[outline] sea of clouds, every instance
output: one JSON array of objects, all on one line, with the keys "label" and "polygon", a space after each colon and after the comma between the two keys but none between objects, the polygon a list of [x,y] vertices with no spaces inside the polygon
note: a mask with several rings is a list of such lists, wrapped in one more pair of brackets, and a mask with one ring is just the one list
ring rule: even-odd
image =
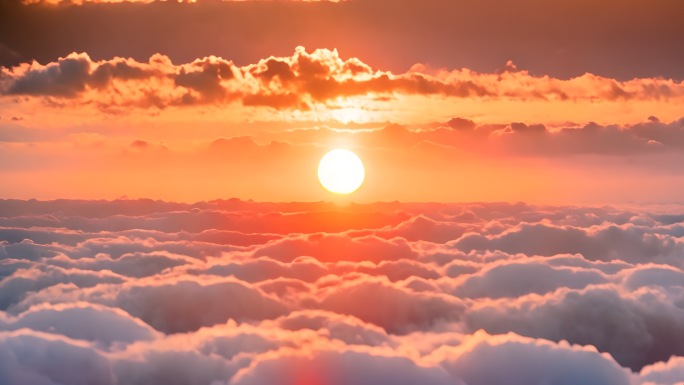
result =
[{"label": "sea of clouds", "polygon": [[231,200],[186,204],[144,200],[94,201],[0,201],[0,384],[63,385],[129,384],[284,385],[360,384],[557,385],[684,384],[684,208],[557,207],[502,203],[439,204],[383,203],[339,206],[329,203],[265,203]]}]

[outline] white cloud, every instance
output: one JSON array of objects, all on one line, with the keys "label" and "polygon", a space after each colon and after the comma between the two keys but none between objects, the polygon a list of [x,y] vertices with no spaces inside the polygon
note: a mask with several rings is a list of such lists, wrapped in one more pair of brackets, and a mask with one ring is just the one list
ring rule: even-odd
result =
[{"label": "white cloud", "polygon": [[[361,205],[353,207],[355,219],[328,231],[306,229],[298,222],[316,216],[314,207],[244,202],[208,203],[202,209],[172,204],[150,211],[151,202],[131,202],[129,213],[88,219],[85,212],[113,213],[126,207],[122,202],[82,202],[65,208],[65,202],[14,202],[11,214],[3,218],[6,231],[0,231],[0,382],[16,384],[137,384],[160,383],[198,384],[292,384],[307,380],[336,384],[414,383],[437,384],[642,384],[671,385],[681,382],[684,352],[684,274],[677,259],[682,216],[627,210],[497,204],[423,205]],[[255,232],[258,223],[269,232]],[[38,204],[44,215],[33,215]]]}]

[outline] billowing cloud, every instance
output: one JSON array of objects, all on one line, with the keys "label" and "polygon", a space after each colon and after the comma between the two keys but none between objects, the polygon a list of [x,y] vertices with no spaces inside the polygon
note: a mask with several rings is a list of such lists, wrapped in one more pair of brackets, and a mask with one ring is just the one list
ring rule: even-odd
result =
[{"label": "billowing cloud", "polygon": [[671,295],[676,302],[681,298],[681,287],[670,293],[658,288],[644,289],[628,294],[618,288],[590,287],[583,290],[561,290],[543,297],[533,296],[521,297],[509,304],[498,301],[475,308],[466,321],[473,330],[483,328],[493,333],[499,333],[511,331],[530,336],[558,341],[564,340],[584,345],[590,344],[602,351],[609,352],[622,365],[638,370],[648,364],[667,359],[671,356],[684,354],[679,347],[683,343],[680,339],[684,325],[679,321],[683,312],[679,305],[668,300],[645,300]]},{"label": "billowing cloud", "polygon": [[[99,384],[257,385],[388,384],[465,385],[683,385],[684,376],[684,206],[680,204],[684,183],[684,90],[681,42],[683,3],[606,0],[596,4],[534,0],[460,2],[434,0],[0,0],[0,384],[34,385]],[[365,166],[364,184],[350,196],[331,195],[318,181],[315,165],[334,147],[355,151]]]},{"label": "billowing cloud", "polygon": [[448,370],[464,380],[466,384],[479,385],[502,383],[517,385],[534,384],[626,384],[631,381],[629,371],[619,367],[608,355],[602,355],[589,347],[569,346],[566,342],[555,345],[542,340],[532,340],[518,337],[511,334],[492,337],[479,331],[458,348],[442,348],[433,354],[443,359],[443,364]]},{"label": "billowing cloud", "polygon": [[[146,62],[122,58],[94,61],[85,53],[73,53],[54,62],[43,65],[33,62],[2,71],[3,94],[49,97],[82,105],[94,103],[104,110],[131,107],[147,108],[205,104],[223,105],[238,102],[245,106],[261,106],[289,110],[308,110],[322,106],[341,108],[346,106],[345,101],[359,96],[371,100],[395,99],[401,95],[438,96],[450,98],[472,98],[478,100],[507,99],[569,102],[594,101],[675,101],[684,98],[684,85],[673,80],[659,79],[636,79],[621,81],[590,74],[570,79],[562,79],[534,76],[525,71],[507,71],[503,73],[479,73],[465,69],[428,71],[419,66],[400,74],[374,69],[357,58],[343,59],[336,50],[319,49],[309,52],[299,46],[291,57],[268,57],[255,64],[239,66],[228,60],[213,56],[199,58],[190,63],[176,65],[166,56],[157,53]],[[511,127],[517,131],[543,131],[543,127],[518,124]]]},{"label": "billowing cloud", "polygon": [[[448,204],[394,203],[336,206],[334,218],[356,218],[333,229],[323,221],[318,229],[293,226],[288,233],[282,222],[288,215],[314,218],[333,209],[326,204],[264,203],[231,200],[189,204],[148,201],[12,201],[0,223],[15,225],[2,233],[0,267],[0,381],[21,384],[93,383],[118,384],[167,382],[229,384],[296,384],[306,381],[347,384],[408,383],[485,385],[502,382],[517,384],[645,384],[674,385],[682,380],[684,276],[677,258],[682,217],[679,209],[663,214],[655,208],[565,207],[496,203]],[[231,242],[235,230],[217,230],[206,237],[219,223],[231,229],[231,222],[206,219],[228,218],[248,227],[253,222],[270,231],[260,235],[254,227],[248,242]]]},{"label": "billowing cloud", "polygon": [[[139,341],[151,340],[159,336],[157,332],[145,323],[118,308],[109,308],[86,303],[71,303],[57,306],[37,306],[15,317],[10,317],[2,327],[7,330],[16,330],[25,328],[37,331],[62,335],[75,340],[83,340],[93,342],[105,348],[116,342],[121,343],[128,343]],[[103,329],[101,325],[108,325]]]}]

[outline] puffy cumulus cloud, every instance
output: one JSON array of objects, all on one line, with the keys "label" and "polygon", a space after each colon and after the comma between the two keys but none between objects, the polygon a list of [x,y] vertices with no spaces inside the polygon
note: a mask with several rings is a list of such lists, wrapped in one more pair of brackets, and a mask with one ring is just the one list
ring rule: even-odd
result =
[{"label": "puffy cumulus cloud", "polygon": [[168,333],[175,333],[196,330],[202,327],[226,322],[230,319],[245,321],[273,318],[286,313],[286,307],[278,301],[254,287],[243,282],[229,279],[225,280],[169,279],[165,281],[140,282],[117,286],[104,284],[85,290],[80,290],[72,286],[56,286],[52,290],[30,294],[8,311],[17,312],[44,302],[57,304],[78,301],[86,301],[123,309],[133,316],[141,319],[156,329]]},{"label": "puffy cumulus cloud", "polygon": [[330,274],[330,269],[318,260],[312,257],[299,257],[289,262],[282,262],[266,257],[257,258],[227,263],[223,263],[221,258],[217,258],[215,264],[211,264],[203,270],[197,270],[205,274],[209,274],[221,276],[233,276],[241,280],[254,283],[277,278],[291,278],[305,282],[313,282],[325,275]]},{"label": "puffy cumulus cloud", "polygon": [[350,350],[342,352],[328,350],[326,351],[317,351],[308,356],[294,352],[260,360],[252,367],[239,373],[231,384],[242,385],[254,385],[268,383],[274,383],[292,385],[304,383],[325,384],[351,384],[368,385],[381,383],[408,384],[420,383],[425,384],[445,385],[449,384],[458,385],[464,384],[449,376],[442,368],[434,367],[423,367],[404,357],[382,355],[361,351]]},{"label": "puffy cumulus cloud", "polygon": [[58,61],[57,63],[38,69],[27,70],[25,74],[12,83],[7,91],[9,94],[18,93],[16,94],[42,95],[72,97],[85,90],[86,85],[85,78],[89,75],[90,69],[90,58],[86,55],[82,54],[80,55],[71,55]]},{"label": "puffy cumulus cloud", "polygon": [[305,329],[325,332],[331,338],[341,340],[347,345],[384,346],[384,345],[397,346],[391,340],[387,332],[379,326],[363,322],[355,317],[327,311],[317,310],[308,310],[306,311],[298,311],[277,319],[274,322],[282,329],[294,331]]},{"label": "puffy cumulus cloud", "polygon": [[0,382],[16,384],[131,384],[154,383],[205,384],[393,383],[478,384],[676,384],[681,381],[684,338],[684,276],[679,259],[683,217],[681,208],[635,207],[630,208],[537,206],[518,203],[382,203],[333,207],[324,203],[271,203],[230,200],[190,204],[150,201],[13,201],[0,201],[0,349]]},{"label": "puffy cumulus cloud", "polygon": [[77,385],[96,384],[106,385],[115,384],[111,364],[101,353],[86,344],[71,340],[67,338],[22,330],[14,332],[0,332],[0,368],[0,379],[3,383],[51,385],[68,383]]},{"label": "puffy cumulus cloud", "polygon": [[520,260],[492,264],[476,274],[467,275],[456,286],[454,292],[458,297],[478,298],[482,297],[495,298],[509,297],[514,298],[533,293],[541,294],[554,291],[559,288],[568,288],[579,289],[592,284],[608,283],[607,277],[594,269],[588,269],[565,267],[555,267],[550,265],[543,260],[536,261]]},{"label": "puffy cumulus cloud", "polygon": [[[416,292],[390,284],[386,279],[361,279],[354,281],[346,282],[336,286],[325,286],[322,290],[321,308],[345,314],[353,315],[365,321],[382,327],[389,332],[397,334],[406,333],[417,330],[427,330],[440,323],[446,323],[459,320],[464,308],[463,304],[456,298],[439,293]],[[372,304],[372,306],[359,306],[365,303]]]},{"label": "puffy cumulus cloud", "polygon": [[175,65],[164,55],[155,55],[146,63],[120,58],[97,62],[91,60],[87,54],[72,54],[46,65],[31,63],[3,71],[5,94],[45,96],[79,100],[86,103],[96,102],[104,108],[113,108],[119,106],[159,107],[240,101],[245,105],[292,109],[309,109],[314,103],[330,101],[336,98],[371,93],[414,93],[468,95],[486,93],[473,85],[448,84],[433,80],[423,75],[409,74],[398,76],[374,70],[356,58],[344,60],[334,51],[319,49],[310,53],[299,46],[291,57],[269,58],[251,66],[239,67],[230,61],[211,56],[181,65]]},{"label": "puffy cumulus cloud", "polygon": [[[401,224],[386,229],[376,230],[371,233],[375,235],[387,239],[398,237],[406,239],[410,241],[422,240],[441,243],[458,238],[470,229],[475,228],[471,225],[463,226],[463,224],[443,219],[439,220],[433,219],[422,215],[418,215],[410,218]],[[360,232],[354,234],[360,234]]]},{"label": "puffy cumulus cloud", "polygon": [[684,383],[684,357],[672,357],[666,362],[660,362],[643,368],[640,372],[644,385],[677,384],[678,385]]},{"label": "puffy cumulus cloud", "polygon": [[681,306],[681,291],[669,294],[662,289],[655,288],[638,290],[632,293],[613,287],[591,286],[582,290],[560,290],[542,297],[533,295],[521,297],[513,301],[499,301],[478,304],[466,315],[467,323],[472,330],[483,328],[492,333],[503,333],[511,331],[528,336],[595,346],[599,350],[610,353],[620,364],[637,370],[648,364],[667,359],[673,355],[682,355],[684,325],[681,321],[684,311]]},{"label": "puffy cumulus cloud", "polygon": [[194,345],[189,349],[178,348],[174,350],[157,348],[153,345],[135,346],[134,351],[128,350],[113,354],[102,351],[86,343],[64,337],[22,329],[14,332],[0,332],[0,351],[1,363],[0,382],[15,384],[43,384],[47,385],[64,384],[131,384],[154,383],[209,384],[213,382],[230,378],[233,372],[229,363],[217,356],[197,352]]},{"label": "puffy cumulus cloud", "polygon": [[107,270],[124,276],[138,278],[157,275],[171,268],[188,264],[193,264],[194,260],[185,256],[172,254],[162,251],[150,253],[127,253],[122,255],[117,258],[113,258],[109,255],[105,254],[96,254],[94,258],[82,260],[74,260],[63,255],[52,259],[50,263],[57,266],[77,268],[76,267],[88,270],[99,271]]},{"label": "puffy cumulus cloud", "polygon": [[434,352],[431,358],[442,360],[442,364],[448,371],[461,378],[469,385],[480,385],[504,383],[513,385],[536,384],[612,384],[619,385],[628,384],[632,381],[629,372],[613,361],[609,355],[601,354],[589,347],[571,346],[565,342],[554,344],[547,341],[522,338],[513,334],[494,336],[481,332],[477,332],[457,347],[445,347]]},{"label": "puffy cumulus cloud", "polygon": [[[317,49],[310,52],[298,46],[292,56],[265,58],[254,64],[239,66],[228,60],[213,56],[199,58],[190,63],[175,64],[163,54],[154,54],[147,63],[124,57],[94,62],[86,53],[74,53],[44,65],[35,62],[2,69],[2,90],[5,95],[25,95],[46,97],[56,101],[71,101],[78,105],[94,104],[107,111],[118,112],[130,107],[162,109],[171,106],[241,103],[245,106],[304,111],[324,107],[355,110],[359,107],[348,101],[356,97],[368,97],[370,101],[385,101],[411,95],[503,100],[533,100],[566,102],[647,100],[655,102],[681,100],[684,95],[684,84],[673,80],[645,78],[621,81],[589,74],[567,80],[529,75],[526,71],[495,73],[479,73],[467,69],[428,71],[419,66],[400,74],[373,68],[356,58],[342,59],[337,50]],[[517,124],[510,126],[511,131],[543,132],[545,126]],[[450,126],[469,129],[463,121],[452,120]]]},{"label": "puffy cumulus cloud", "polygon": [[608,224],[583,228],[572,226],[560,226],[543,223],[524,223],[512,227],[499,234],[487,236],[475,233],[467,234],[453,243],[454,247],[466,252],[474,250],[499,250],[511,253],[523,253],[527,255],[538,255],[551,256],[564,253],[578,253],[590,260],[610,261],[617,259],[629,262],[647,261],[650,257],[656,260],[681,266],[681,262],[677,256],[681,254],[682,244],[676,237],[666,236],[653,232],[649,229],[631,224],[622,225]]},{"label": "puffy cumulus cloud", "polygon": [[115,274],[108,271],[98,272],[76,269],[65,269],[54,266],[42,264],[37,264],[18,269],[11,274],[0,281],[0,309],[4,310],[17,303],[23,300],[28,293],[38,292],[43,289],[52,287],[61,284],[67,284],[74,287],[92,287],[102,283],[121,283],[125,281],[124,277]]},{"label": "puffy cumulus cloud", "polygon": [[360,262],[364,261],[379,262],[388,260],[409,259],[416,256],[407,241],[402,238],[396,238],[388,240],[372,236],[354,238],[344,234],[318,234],[297,235],[270,242],[261,247],[255,252],[255,256],[266,256],[283,261],[290,261],[300,256],[312,256],[323,262],[336,261],[353,261]]},{"label": "puffy cumulus cloud", "polygon": [[106,348],[116,342],[125,343],[147,340],[152,340],[160,334],[140,320],[132,317],[127,313],[118,308],[110,308],[87,303],[70,303],[61,305],[52,306],[40,305],[9,319],[1,328],[7,330],[15,330],[25,328],[37,331],[62,335],[77,340],[82,340],[94,342]]}]

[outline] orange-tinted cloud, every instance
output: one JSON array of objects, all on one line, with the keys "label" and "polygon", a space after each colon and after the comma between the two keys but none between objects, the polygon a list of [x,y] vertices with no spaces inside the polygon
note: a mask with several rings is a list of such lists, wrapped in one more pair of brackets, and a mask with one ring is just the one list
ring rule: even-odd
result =
[{"label": "orange-tinted cloud", "polygon": [[[532,383],[562,384],[567,382],[613,384],[678,383],[684,352],[681,300],[684,215],[680,206],[663,211],[655,207],[624,208],[484,203],[380,203],[340,207],[322,203],[275,203],[228,200],[188,204],[147,200],[89,201],[13,201],[0,201],[0,351],[0,381],[14,383],[27,377],[65,383],[94,382],[109,384],[163,381],[170,373],[186,382],[198,381],[252,384],[309,381],[328,383],[381,383],[406,379],[424,384]],[[287,215],[315,216],[332,210],[340,216],[359,217],[352,226],[326,232],[325,223],[304,232],[273,234],[251,229],[252,244],[199,237],[220,225],[247,223],[275,229]],[[398,224],[365,220],[377,216],[391,217],[400,213],[408,219]],[[335,247],[321,248],[325,238],[335,239]],[[388,241],[367,233],[394,234]],[[412,225],[411,240],[399,235]],[[405,251],[386,247],[391,243],[403,245]],[[56,362],[61,370],[47,370]],[[89,371],[79,371],[85,361]]]},{"label": "orange-tinted cloud", "polygon": [[175,65],[165,56],[157,54],[146,63],[120,58],[95,62],[85,54],[71,54],[55,62],[44,65],[34,63],[3,70],[3,94],[8,95],[26,95],[55,98],[79,105],[94,103],[104,110],[120,107],[163,108],[170,106],[208,104],[222,105],[238,101],[247,106],[260,106],[289,110],[308,110],[319,105],[338,106],[346,100],[356,97],[369,97],[380,101],[406,95],[430,96],[435,95],[448,98],[465,98],[490,102],[496,100],[544,101],[565,104],[589,102],[643,101],[673,103],[684,98],[684,83],[664,79],[638,79],[620,81],[589,74],[566,80],[534,76],[525,71],[507,71],[500,73],[478,73],[466,69],[429,71],[418,65],[406,73],[397,74],[372,68],[356,58],[342,59],[336,51],[321,49],[308,52],[300,46],[291,57],[270,57],[252,65],[238,66],[231,61],[215,57],[207,57],[185,64]]}]

